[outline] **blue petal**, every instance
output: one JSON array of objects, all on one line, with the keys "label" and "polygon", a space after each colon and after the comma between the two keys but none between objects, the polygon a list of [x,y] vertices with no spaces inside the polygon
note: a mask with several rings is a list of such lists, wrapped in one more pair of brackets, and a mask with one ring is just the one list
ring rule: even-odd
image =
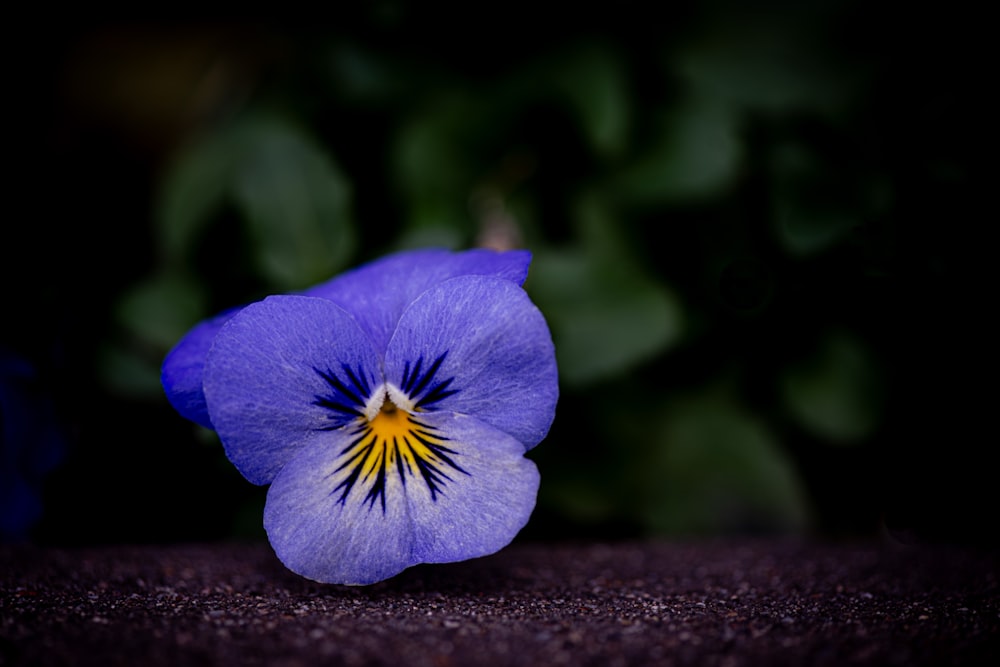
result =
[{"label": "blue petal", "polygon": [[225,323],[243,307],[229,309],[198,324],[183,337],[166,356],[161,368],[161,382],[169,402],[183,416],[209,429],[213,428],[206,405],[202,384],[205,359],[216,335]]},{"label": "blue petal", "polygon": [[385,505],[371,501],[371,489],[378,476],[360,480],[344,498],[344,481],[350,473],[342,453],[352,445],[350,431],[342,430],[314,437],[276,476],[267,494],[264,525],[277,556],[290,569],[310,579],[328,583],[367,584],[383,580],[415,564],[450,562],[487,555],[505,547],[527,522],[534,507],[539,481],[537,467],[523,456],[523,446],[508,435],[466,416],[439,413],[419,416],[446,437],[449,456],[462,471],[452,469],[435,494],[417,471],[388,466],[383,477]]},{"label": "blue petal", "polygon": [[285,463],[317,433],[337,428],[355,418],[374,389],[382,385],[379,359],[370,341],[347,312],[328,300],[301,296],[273,296],[247,307],[231,318],[217,334],[204,366],[204,389],[210,418],[222,441],[228,457],[248,480],[257,484],[269,483]]},{"label": "blue petal", "polygon": [[378,259],[308,290],[307,294],[333,300],[352,313],[380,351],[384,349],[402,313],[409,304],[426,289],[451,278],[462,275],[489,275],[522,284],[526,277],[532,254],[527,250],[501,251],[478,249],[456,252],[439,249],[421,249],[401,252]]},{"label": "blue petal", "polygon": [[[468,274],[492,275],[521,284],[526,278],[531,258],[530,251],[520,250],[502,252],[486,249],[475,249],[462,252],[453,252],[441,249],[424,249],[397,253],[371,262],[307,290],[303,294],[333,300],[354,314],[380,350],[384,349],[398,318],[409,302],[427,288],[451,277]],[[161,381],[169,401],[181,415],[207,428],[213,428],[206,406],[202,384],[205,359],[215,336],[225,323],[244,306],[238,306],[196,325],[167,355],[161,368]]]},{"label": "blue petal", "polygon": [[[426,291],[404,313],[385,354],[385,378],[405,392],[420,407],[427,410],[446,410],[473,416],[515,437],[529,449],[544,438],[553,420],[558,394],[558,377],[553,343],[543,316],[520,287],[511,282],[491,277],[463,276],[442,283]],[[424,378],[415,382],[413,376],[418,366]],[[433,367],[433,378],[426,378],[428,370]]]}]

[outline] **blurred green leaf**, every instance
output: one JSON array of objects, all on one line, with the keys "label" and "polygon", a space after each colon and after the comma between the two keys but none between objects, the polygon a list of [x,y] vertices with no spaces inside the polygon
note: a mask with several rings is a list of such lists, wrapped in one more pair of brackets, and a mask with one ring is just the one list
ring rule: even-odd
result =
[{"label": "blurred green leaf", "polygon": [[595,483],[595,471],[581,471],[574,475],[560,471],[546,477],[546,482],[540,486],[538,503],[571,519],[583,523],[597,523],[610,520],[619,514],[620,508],[614,497],[615,488],[609,483]]},{"label": "blurred green leaf", "polygon": [[195,251],[202,236],[226,201],[234,201],[243,213],[258,269],[266,280],[280,288],[295,289],[322,280],[339,270],[354,253],[356,242],[351,214],[350,185],[329,156],[311,137],[280,116],[252,113],[207,132],[180,151],[163,178],[156,209],[165,263],[174,266],[183,265]]},{"label": "blurred green leaf", "polygon": [[246,216],[259,266],[265,276],[279,287],[297,289],[328,278],[342,268],[355,250],[356,241],[350,209],[350,188],[347,180],[330,158],[314,141],[289,124],[276,117],[259,117],[241,127],[242,159],[234,184],[234,197]]},{"label": "blurred green leaf", "polygon": [[240,161],[239,144],[231,130],[209,132],[193,140],[174,157],[161,180],[154,207],[162,257],[168,264],[182,264],[196,248],[196,240],[212,222],[214,216],[227,199],[233,175]]},{"label": "blurred green leaf", "polygon": [[205,315],[206,300],[203,288],[189,278],[171,273],[162,273],[134,285],[123,295],[117,306],[117,315],[119,323],[131,336],[165,351],[174,345],[187,331],[194,324]]},{"label": "blurred green leaf", "polygon": [[826,249],[840,240],[858,223],[856,212],[847,210],[842,200],[843,190],[837,191],[830,185],[834,178],[815,154],[799,144],[786,142],[772,148],[771,166],[774,185],[774,219],[778,237],[787,250],[795,254],[808,254]]},{"label": "blurred green leaf", "polygon": [[121,332],[113,340],[107,341],[100,351],[99,368],[103,384],[112,391],[124,396],[150,399],[163,397],[160,381],[160,369],[163,357],[191,326],[205,316],[206,296],[202,287],[186,276],[171,272],[162,272],[129,287],[116,304],[116,319]]},{"label": "blurred green leaf", "polygon": [[482,176],[483,166],[475,161],[476,146],[484,139],[482,131],[488,118],[488,109],[470,95],[444,92],[433,96],[421,110],[404,123],[395,141],[392,159],[396,186],[403,196],[407,212],[406,229],[413,230],[430,227],[460,230],[463,237],[471,237],[471,219],[467,211],[468,199],[478,178]]},{"label": "blurred green leaf", "polygon": [[743,145],[739,135],[739,117],[733,108],[706,97],[688,96],[663,114],[648,147],[629,165],[615,181],[616,188],[627,201],[643,205],[652,205],[704,199],[722,194],[732,185],[741,165]]},{"label": "blurred green leaf", "polygon": [[584,134],[591,146],[599,155],[612,156],[620,154],[625,148],[629,128],[630,106],[624,68],[613,51],[589,44],[584,47],[570,50],[555,62],[550,75],[552,87],[566,100],[579,120]]},{"label": "blurred green leaf", "polygon": [[105,387],[117,394],[132,399],[165,399],[160,381],[160,358],[146,354],[138,348],[131,348],[124,345],[107,344],[101,349],[97,359],[100,376]]},{"label": "blurred green leaf", "polygon": [[389,247],[401,250],[405,249],[435,247],[457,249],[466,247],[468,238],[468,222],[457,207],[444,205],[434,206],[429,202],[411,211],[410,224],[396,238]]},{"label": "blurred green leaf", "polygon": [[827,249],[846,237],[848,233],[860,223],[859,219],[850,212],[810,206],[806,203],[789,196],[778,196],[774,206],[774,222],[777,229],[777,235],[783,246],[791,253],[797,255],[807,255]]},{"label": "blurred green leaf", "polygon": [[834,443],[849,444],[858,442],[868,435],[878,423],[881,407],[879,373],[871,354],[857,337],[842,331],[828,332],[810,357],[786,370],[781,377],[781,390],[785,407],[799,424],[813,434]]},{"label": "blurred green leaf", "polygon": [[770,168],[772,179],[773,219],[778,239],[789,252],[796,255],[808,255],[826,250],[843,240],[866,219],[874,219],[883,214],[889,199],[888,188],[880,175],[862,172],[855,165],[836,165],[832,158],[821,155],[814,149],[800,143],[787,141],[775,144],[771,150]]},{"label": "blurred green leaf", "polygon": [[384,53],[353,43],[338,41],[330,51],[328,62],[331,79],[338,98],[361,104],[376,105],[387,102],[410,86],[414,85],[412,78],[408,80],[398,66]]},{"label": "blurred green leaf", "polygon": [[689,39],[670,56],[670,67],[699,92],[741,109],[780,112],[802,109],[837,113],[849,104],[857,87],[859,69],[831,47],[826,9],[836,9],[836,6],[819,7],[812,3],[768,9],[739,3],[726,3],[725,9],[711,15],[711,20],[691,30]]},{"label": "blurred green leaf", "polygon": [[755,533],[795,533],[807,528],[811,520],[809,502],[797,472],[769,428],[742,407],[722,388],[716,387],[679,398],[665,399],[655,415],[648,415],[650,448],[636,465],[637,486],[647,499],[640,512],[652,533],[664,535],[697,535]]},{"label": "blurred green leaf", "polygon": [[666,349],[680,339],[683,327],[683,314],[679,303],[670,290],[643,274],[627,248],[617,237],[614,220],[603,207],[592,198],[577,207],[583,247],[560,250],[540,250],[536,252],[529,279],[529,289],[548,319],[553,332],[562,381],[578,385],[592,383],[623,373]]}]

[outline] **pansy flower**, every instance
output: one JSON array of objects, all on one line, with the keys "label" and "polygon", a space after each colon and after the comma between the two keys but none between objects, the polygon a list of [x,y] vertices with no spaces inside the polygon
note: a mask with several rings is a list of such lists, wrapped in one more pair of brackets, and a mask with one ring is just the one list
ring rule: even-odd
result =
[{"label": "pansy flower", "polygon": [[217,431],[229,459],[250,482],[268,486],[263,524],[276,555],[292,570],[313,580],[332,583],[365,584],[387,579],[413,564],[457,561],[493,553],[509,543],[526,523],[535,504],[540,475],[525,453],[545,437],[553,419],[559,389],[554,350],[545,320],[522,288],[531,258],[528,252],[422,250],[405,252],[382,258],[299,294],[271,296],[201,323],[182,339],[163,362],[162,381],[170,401],[183,416]]}]

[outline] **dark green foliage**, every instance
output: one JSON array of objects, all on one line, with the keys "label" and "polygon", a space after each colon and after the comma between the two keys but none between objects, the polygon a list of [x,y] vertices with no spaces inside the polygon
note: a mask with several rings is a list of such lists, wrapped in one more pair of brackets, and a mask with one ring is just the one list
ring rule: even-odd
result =
[{"label": "dark green foliage", "polygon": [[[980,138],[995,121],[981,110],[975,40],[964,40],[959,16],[923,17],[845,0],[822,3],[698,3],[636,14],[554,16],[508,7],[509,15],[486,17],[379,2],[328,25],[189,26],[97,25],[62,34],[29,78],[48,95],[24,104],[32,215],[17,220],[3,251],[14,328],[5,337],[48,369],[48,379],[76,436],[74,454],[51,482],[41,539],[186,539],[244,534],[245,504],[261,502],[227,477],[212,437],[178,422],[158,388],[159,362],[179,336],[200,318],[269,293],[298,289],[385,252],[418,245],[528,247],[536,256],[525,287],[548,318],[556,342],[563,392],[552,434],[532,455],[542,470],[542,492],[527,536],[707,535],[764,532],[874,535],[882,529],[950,539],[994,539],[996,522],[980,515],[987,484],[983,399],[970,382],[986,351],[978,221]],[[145,508],[143,526],[125,520],[125,506]],[[29,259],[14,269],[12,259],[26,247]],[[77,528],[83,514],[96,529]]]}]

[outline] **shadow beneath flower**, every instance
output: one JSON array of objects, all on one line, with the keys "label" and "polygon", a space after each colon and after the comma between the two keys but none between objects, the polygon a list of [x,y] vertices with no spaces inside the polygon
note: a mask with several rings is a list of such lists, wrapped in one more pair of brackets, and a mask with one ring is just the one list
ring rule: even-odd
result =
[{"label": "shadow beneath flower", "polygon": [[286,569],[276,560],[260,575],[274,582],[275,586],[287,590],[291,595],[349,597],[379,601],[388,599],[423,598],[430,596],[459,597],[487,597],[514,594],[530,590],[536,592],[542,587],[565,585],[565,580],[558,574],[565,568],[566,558],[572,558],[572,550],[544,545],[532,546],[517,544],[492,555],[454,563],[417,565],[407,569],[394,577],[371,585],[359,586],[320,583],[303,578]]},{"label": "shadow beneath flower", "polygon": [[418,565],[408,569],[393,578],[368,587],[374,594],[390,596],[402,593],[433,592],[450,595],[473,594],[480,595],[533,587],[537,586],[538,580],[533,569],[527,566],[522,559],[511,559],[502,553],[458,563]]}]

